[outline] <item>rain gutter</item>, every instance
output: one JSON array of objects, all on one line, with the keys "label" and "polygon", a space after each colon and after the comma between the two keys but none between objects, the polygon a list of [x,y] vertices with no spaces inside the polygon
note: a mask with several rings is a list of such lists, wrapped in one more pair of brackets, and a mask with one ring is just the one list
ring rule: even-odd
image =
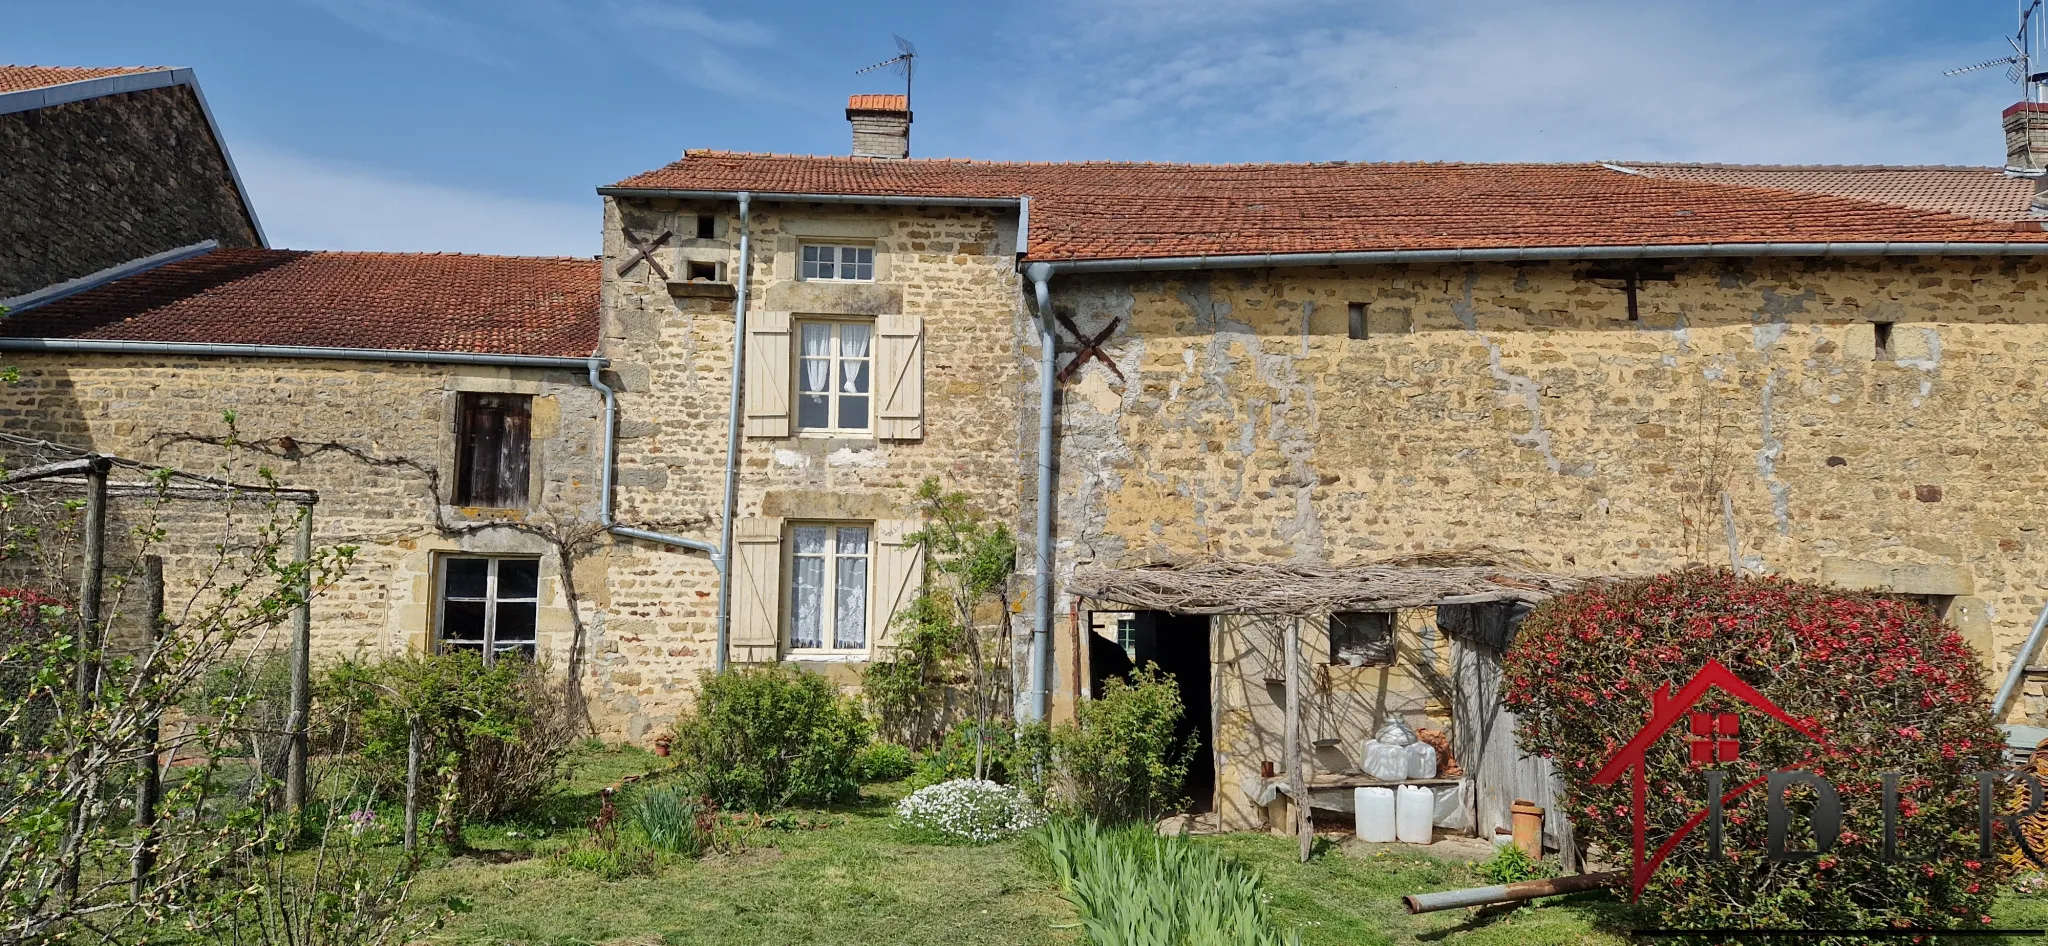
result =
[{"label": "rain gutter", "polygon": [[728,411],[727,451],[721,523],[720,551],[716,558],[719,576],[719,597],[717,610],[715,672],[723,672],[728,662],[731,609],[731,554],[733,549],[742,430],[744,388],[743,384],[750,266],[750,193],[741,192],[736,195],[741,228],[736,271],[733,276],[735,287],[732,371]]},{"label": "rain gutter", "polygon": [[585,361],[588,384],[602,395],[605,405],[603,428],[601,471],[600,525],[608,532],[614,535],[704,552],[709,555],[715,567],[720,569],[722,587],[723,561],[718,546],[704,541],[623,526],[615,523],[613,500],[616,458],[618,406],[616,391],[601,380],[601,370],[607,362],[605,358],[593,356]]},{"label": "rain gutter", "polygon": [[1801,242],[1658,244],[1611,246],[1561,246],[1211,255],[1042,262],[1059,273],[1082,273],[1423,263],[1506,262],[1577,260],[1785,257],[1944,256],[2021,256],[2048,255],[2048,240],[1997,242]]},{"label": "rain gutter", "polygon": [[131,354],[201,357],[233,357],[373,361],[520,367],[581,370],[593,360],[588,357],[540,356],[457,352],[271,345],[44,338],[0,338],[0,351]]}]

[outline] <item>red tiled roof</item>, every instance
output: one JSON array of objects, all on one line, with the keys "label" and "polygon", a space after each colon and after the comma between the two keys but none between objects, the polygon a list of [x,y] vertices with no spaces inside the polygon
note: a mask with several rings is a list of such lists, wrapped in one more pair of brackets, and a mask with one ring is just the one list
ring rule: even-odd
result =
[{"label": "red tiled roof", "polygon": [[169,67],[155,66],[123,67],[58,67],[0,64],[0,93],[17,92],[112,76],[162,71]]},{"label": "red tiled roof", "polygon": [[0,334],[7,337],[150,341],[385,349],[582,357],[597,348],[600,262],[589,259],[479,256],[452,254],[321,252],[259,249],[224,249],[172,263],[0,319]]},{"label": "red tiled roof", "polygon": [[1625,174],[1598,164],[1453,164],[1357,163],[1226,165],[1123,163],[1014,163],[940,159],[878,159],[690,151],[679,161],[615,184],[622,189],[750,190],[755,192],[948,197],[1031,197],[1030,256],[1044,261],[1303,252],[1787,242],[2048,242],[2048,232],[2018,232],[2013,223],[1849,197]]},{"label": "red tiled roof", "polygon": [[849,96],[848,111],[904,111],[908,109],[908,99],[907,95],[887,94],[857,94]]},{"label": "red tiled roof", "polygon": [[1794,165],[1750,165],[1617,162],[1619,166],[1664,179],[1782,189],[1875,201],[1913,209],[1938,211],[1993,220],[2015,221],[2041,216],[2032,209],[2035,180],[2008,175],[2000,168],[1949,166]]}]

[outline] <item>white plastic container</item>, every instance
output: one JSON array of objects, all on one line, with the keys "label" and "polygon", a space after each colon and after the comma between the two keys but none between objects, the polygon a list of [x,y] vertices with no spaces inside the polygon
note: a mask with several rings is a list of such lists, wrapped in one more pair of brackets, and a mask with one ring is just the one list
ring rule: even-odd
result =
[{"label": "white plastic container", "polygon": [[1401,842],[1427,845],[1433,842],[1433,826],[1435,810],[1435,795],[1427,786],[1403,785],[1397,789],[1396,816],[1396,839]]},{"label": "white plastic container", "polygon": [[1376,739],[1366,741],[1362,748],[1361,770],[1367,775],[1380,781],[1399,781],[1409,777],[1410,757],[1409,746],[1387,744]]},{"label": "white plastic container", "polygon": [[1355,833],[1360,840],[1385,843],[1397,841],[1397,799],[1394,789],[1379,787],[1360,787],[1354,790],[1355,820]]},{"label": "white plastic container", "polygon": [[1405,747],[1409,755],[1406,777],[1410,779],[1432,779],[1437,778],[1438,758],[1436,749],[1427,743],[1419,741]]}]

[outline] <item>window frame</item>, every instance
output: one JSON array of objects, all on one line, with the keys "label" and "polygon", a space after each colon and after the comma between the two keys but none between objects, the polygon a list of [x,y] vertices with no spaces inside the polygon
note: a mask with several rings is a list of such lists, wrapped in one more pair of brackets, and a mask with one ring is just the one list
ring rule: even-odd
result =
[{"label": "window frame", "polygon": [[[451,552],[437,555],[434,572],[434,625],[431,635],[432,650],[437,653],[449,653],[456,649],[448,636],[447,605],[450,600],[448,571],[451,563],[460,560],[480,560],[488,563],[484,598],[456,597],[456,601],[481,601],[484,605],[484,636],[477,644],[487,666],[493,665],[505,648],[501,647],[496,636],[500,605],[508,603],[531,603],[534,608],[534,628],[532,641],[514,641],[513,647],[526,649],[528,660],[538,660],[541,577],[541,555],[492,555]],[[500,564],[508,561],[533,562],[535,569],[534,591],[532,597],[506,597],[499,594]],[[465,640],[461,649],[470,649]]]},{"label": "window frame", "polygon": [[[874,618],[876,539],[876,523],[872,521],[846,520],[792,520],[785,525],[782,547],[781,613],[779,649],[785,658],[795,660],[864,657],[872,654],[877,635]],[[824,581],[820,594],[829,611],[821,618],[821,647],[797,647],[795,637],[797,620],[796,607],[797,574],[796,562],[799,557],[796,540],[796,529],[825,527]],[[867,537],[862,558],[866,563],[862,601],[863,644],[856,649],[836,646],[837,635],[838,563],[843,557],[837,548],[840,528],[866,529]]]},{"label": "window frame", "polygon": [[[873,319],[826,317],[792,319],[790,334],[791,359],[789,420],[792,430],[799,436],[834,438],[873,438],[877,427],[876,369],[879,326]],[[827,398],[827,415],[833,426],[808,426],[803,423],[803,398],[820,393],[803,391],[804,351],[804,328],[809,325],[823,325],[831,327],[831,335],[827,391],[822,392]],[[849,392],[839,390],[843,364],[852,361],[866,362],[866,391],[854,395],[867,398],[867,425],[862,427],[840,427],[841,401]],[[860,325],[868,330],[867,355],[863,358],[847,358],[842,354],[841,325]]]},{"label": "window frame", "polygon": [[[876,247],[872,244],[813,242],[799,242],[797,257],[799,280],[808,282],[875,283]],[[829,264],[823,260],[811,260],[806,258],[812,250],[830,250],[834,258]],[[854,267],[856,273],[863,264],[868,269],[865,277],[839,275],[848,267]],[[828,265],[832,268],[833,275],[817,275],[814,268]],[[856,258],[849,263],[846,256],[850,251]],[[865,264],[857,258],[864,251],[866,255]]]},{"label": "window frame", "polygon": [[[1391,667],[1398,663],[1398,641],[1399,622],[1397,612],[1388,610],[1330,611],[1327,626],[1328,641],[1327,658],[1331,666],[1358,669]],[[1353,631],[1359,618],[1376,618],[1383,626],[1383,638],[1376,643],[1384,647],[1384,656],[1368,659],[1364,662],[1355,664],[1340,658],[1339,643],[1339,628]]]},{"label": "window frame", "polygon": [[[532,498],[533,453],[531,430],[534,395],[508,392],[474,391],[458,391],[455,398],[455,481],[450,503],[456,506],[496,509],[524,509],[530,506]],[[477,495],[471,483],[475,471],[474,440],[478,435],[472,420],[487,409],[485,402],[494,400],[516,404],[523,419],[518,425],[523,443],[519,450],[523,475],[515,482],[507,483],[502,465],[498,466],[495,478],[500,487],[510,487],[516,490],[516,495],[495,494],[485,497]],[[502,419],[497,434],[501,439],[506,435]]]}]

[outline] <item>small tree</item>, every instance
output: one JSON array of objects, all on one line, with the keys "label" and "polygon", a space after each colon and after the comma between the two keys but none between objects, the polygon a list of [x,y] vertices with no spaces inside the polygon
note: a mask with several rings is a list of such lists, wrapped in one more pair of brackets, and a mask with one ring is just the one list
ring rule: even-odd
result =
[{"label": "small tree", "polygon": [[913,496],[925,526],[906,540],[923,545],[927,563],[918,598],[897,618],[901,646],[894,657],[872,664],[862,679],[869,704],[887,731],[922,749],[944,738],[944,689],[964,672],[969,706],[978,742],[976,777],[984,775],[986,750],[981,734],[991,730],[997,713],[1011,704],[1015,690],[1009,657],[1011,640],[1009,583],[1016,567],[1017,545],[1008,527],[978,511],[968,493],[944,490],[937,478],[926,478]]}]

